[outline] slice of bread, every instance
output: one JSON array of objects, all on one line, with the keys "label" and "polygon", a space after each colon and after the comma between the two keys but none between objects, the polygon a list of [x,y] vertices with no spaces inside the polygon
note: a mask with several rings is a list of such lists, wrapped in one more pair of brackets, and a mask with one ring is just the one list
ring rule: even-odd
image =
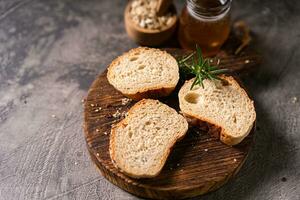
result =
[{"label": "slice of bread", "polygon": [[149,178],[158,175],[162,169],[171,150],[175,143],[185,135],[188,129],[188,124],[185,118],[173,109],[157,100],[147,99],[143,99],[137,103],[128,111],[128,115],[120,122],[112,128],[110,138],[110,156],[115,166],[129,176],[137,178]]},{"label": "slice of bread", "polygon": [[122,93],[126,96],[133,99],[138,100],[145,98],[155,98],[163,96],[168,96],[175,88],[178,82],[179,78],[179,68],[176,59],[166,52],[158,49],[142,47],[141,47],[130,50],[130,51],[115,59],[111,64],[108,69],[107,78],[110,84],[116,89]]},{"label": "slice of bread", "polygon": [[230,145],[235,145],[241,142],[250,132],[256,120],[256,114],[253,101],[248,96],[244,89],[240,87],[240,86],[232,76],[220,76],[222,81],[217,80],[215,81],[204,79],[204,89],[200,86],[195,86],[191,91],[190,89],[194,79],[185,82],[179,92],[179,100],[180,108],[184,115],[190,120],[195,122],[195,120],[199,122],[208,122],[214,130],[219,129],[220,139],[223,143]]}]

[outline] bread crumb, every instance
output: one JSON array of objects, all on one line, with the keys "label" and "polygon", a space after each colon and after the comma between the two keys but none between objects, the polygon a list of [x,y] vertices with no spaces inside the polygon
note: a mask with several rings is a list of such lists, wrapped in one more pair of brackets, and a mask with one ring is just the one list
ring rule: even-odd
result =
[{"label": "bread crumb", "polygon": [[121,101],[122,101],[122,105],[126,105],[132,101],[131,99],[127,98],[122,98]]},{"label": "bread crumb", "polygon": [[92,107],[96,106],[94,104],[90,104],[91,108]]},{"label": "bread crumb", "polygon": [[251,63],[249,62],[251,61],[247,59],[246,61],[245,59],[245,64]]},{"label": "bread crumb", "polygon": [[121,115],[121,114],[118,109],[112,116],[115,118],[119,118]]},{"label": "bread crumb", "polygon": [[297,97],[293,97],[292,99],[292,103],[296,103],[298,100],[298,98]]},{"label": "bread crumb", "polygon": [[96,132],[100,132],[100,130],[98,129],[96,129]]},{"label": "bread crumb", "polygon": [[237,159],[233,159],[235,163],[236,161],[237,163]]},{"label": "bread crumb", "polygon": [[99,157],[100,156],[99,153],[97,153],[95,154]]},{"label": "bread crumb", "polygon": [[205,152],[208,152],[208,149],[204,149]]},{"label": "bread crumb", "polygon": [[121,114],[122,117],[126,117],[128,115],[126,111],[123,111]]},{"label": "bread crumb", "polygon": [[76,165],[79,163],[75,162],[75,166]]},{"label": "bread crumb", "polygon": [[84,103],[85,101],[85,99],[83,99],[82,98],[81,103]]},{"label": "bread crumb", "polygon": [[179,170],[182,172],[183,170],[184,169]]},{"label": "bread crumb", "polygon": [[100,107],[99,107],[95,109],[95,112],[98,112],[103,109]]},{"label": "bread crumb", "polygon": [[56,118],[56,115],[52,114],[51,116],[52,118]]},{"label": "bread crumb", "polygon": [[180,163],[177,163],[177,167],[180,166]]},{"label": "bread crumb", "polygon": [[102,133],[105,135],[107,135],[107,132]]}]

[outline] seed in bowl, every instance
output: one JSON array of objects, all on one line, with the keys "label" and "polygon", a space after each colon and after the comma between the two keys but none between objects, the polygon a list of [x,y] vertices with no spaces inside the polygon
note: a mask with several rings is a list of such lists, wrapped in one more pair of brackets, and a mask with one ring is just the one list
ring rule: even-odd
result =
[{"label": "seed in bowl", "polygon": [[158,2],[158,0],[133,0],[131,4],[130,11],[129,10],[130,16],[130,17],[135,24],[142,28],[154,30],[159,30],[169,26],[171,24],[172,20],[172,13],[170,12],[167,13],[163,16],[158,16],[157,13],[156,9]]}]

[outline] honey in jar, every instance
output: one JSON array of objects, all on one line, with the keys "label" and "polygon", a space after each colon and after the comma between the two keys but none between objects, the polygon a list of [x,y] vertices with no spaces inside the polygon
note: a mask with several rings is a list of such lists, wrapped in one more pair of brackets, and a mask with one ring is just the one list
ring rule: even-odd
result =
[{"label": "honey in jar", "polygon": [[183,10],[180,17],[180,22],[178,38],[181,46],[186,49],[195,49],[196,45],[200,46],[204,55],[207,56],[211,56],[216,54],[229,35],[230,29],[230,12],[231,0],[187,0],[186,5]]}]

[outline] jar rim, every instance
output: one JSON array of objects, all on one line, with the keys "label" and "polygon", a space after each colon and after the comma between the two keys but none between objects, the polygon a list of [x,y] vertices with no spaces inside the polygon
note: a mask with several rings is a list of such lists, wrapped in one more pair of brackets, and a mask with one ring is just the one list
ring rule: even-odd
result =
[{"label": "jar rim", "polygon": [[209,18],[213,18],[223,14],[229,11],[231,4],[232,0],[219,0],[222,5],[219,5],[215,7],[205,7],[201,5],[196,1],[198,0],[187,0],[187,7],[192,11],[194,15],[201,17]]}]

